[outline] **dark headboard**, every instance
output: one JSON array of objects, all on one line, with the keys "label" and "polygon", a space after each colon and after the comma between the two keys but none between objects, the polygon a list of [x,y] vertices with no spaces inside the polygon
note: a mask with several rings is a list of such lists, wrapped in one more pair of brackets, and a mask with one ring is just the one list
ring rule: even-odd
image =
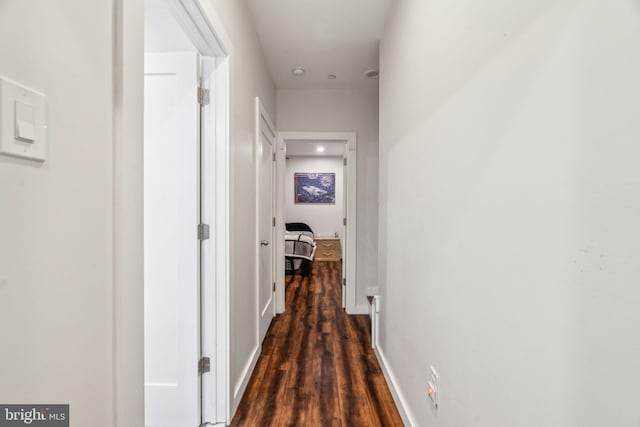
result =
[{"label": "dark headboard", "polygon": [[287,231],[307,231],[313,233],[313,230],[306,223],[298,222],[290,222],[292,223],[287,223],[286,222],[285,227]]}]

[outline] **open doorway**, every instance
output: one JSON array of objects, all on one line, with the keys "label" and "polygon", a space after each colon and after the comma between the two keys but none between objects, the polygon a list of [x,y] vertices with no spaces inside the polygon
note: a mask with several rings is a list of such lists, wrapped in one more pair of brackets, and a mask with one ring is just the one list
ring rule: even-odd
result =
[{"label": "open doorway", "polygon": [[[345,142],[325,141],[301,141],[291,140],[286,142],[284,193],[285,249],[285,266],[287,274],[311,274],[311,263],[342,261],[345,238],[344,233],[344,162],[346,147]],[[311,244],[316,244],[312,262],[302,255],[298,259],[298,253],[304,253],[305,247],[311,249]],[[341,292],[343,309],[345,305],[344,292]],[[311,234],[299,234],[306,232]]]},{"label": "open doorway", "polygon": [[228,61],[223,44],[212,28],[208,15],[197,0],[145,0],[144,155],[144,224],[145,426],[175,426],[225,423],[229,420],[227,340],[228,284],[228,221],[227,217],[228,181]]},{"label": "open doorway", "polygon": [[285,308],[285,268],[289,267],[285,253],[285,235],[286,223],[303,223],[313,230],[316,248],[314,259],[320,262],[324,260],[342,260],[342,303],[347,313],[355,313],[356,256],[356,134],[352,132],[279,132],[279,152],[277,158],[277,216],[280,220],[277,229],[277,241],[276,302],[278,312],[283,312]]}]

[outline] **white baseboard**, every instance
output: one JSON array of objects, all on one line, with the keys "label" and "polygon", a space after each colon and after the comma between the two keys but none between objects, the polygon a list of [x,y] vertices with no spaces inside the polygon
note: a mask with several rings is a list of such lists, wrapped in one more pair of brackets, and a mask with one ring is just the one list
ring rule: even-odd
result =
[{"label": "white baseboard", "polygon": [[230,420],[234,416],[242,397],[245,391],[252,374],[261,353],[261,346],[259,343],[254,349],[247,363],[239,380],[234,388],[233,397],[231,404],[230,413],[231,415]]},{"label": "white baseboard", "polygon": [[377,345],[374,349],[375,353],[381,368],[401,417],[405,425],[411,427],[417,426],[415,420],[410,411],[400,388],[398,387],[396,378],[388,364],[383,352]]}]

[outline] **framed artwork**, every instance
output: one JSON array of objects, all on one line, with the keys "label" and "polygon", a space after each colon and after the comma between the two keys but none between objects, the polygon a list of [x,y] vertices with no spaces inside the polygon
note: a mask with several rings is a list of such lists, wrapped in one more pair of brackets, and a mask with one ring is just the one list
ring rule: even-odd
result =
[{"label": "framed artwork", "polygon": [[295,203],[316,204],[335,204],[335,173],[294,173],[294,179]]}]

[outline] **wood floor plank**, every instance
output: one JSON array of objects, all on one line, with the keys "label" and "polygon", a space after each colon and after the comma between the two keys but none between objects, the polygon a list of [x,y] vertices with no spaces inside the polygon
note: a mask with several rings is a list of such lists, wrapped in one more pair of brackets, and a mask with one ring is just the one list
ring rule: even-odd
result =
[{"label": "wood floor plank", "polygon": [[247,427],[260,426],[312,426],[355,426],[372,427],[403,426],[402,422],[371,346],[370,337],[370,321],[368,316],[348,316],[341,307],[341,262],[314,262],[311,277],[287,276],[287,305],[285,313],[276,317],[270,327],[263,344],[263,350],[231,425]]}]

